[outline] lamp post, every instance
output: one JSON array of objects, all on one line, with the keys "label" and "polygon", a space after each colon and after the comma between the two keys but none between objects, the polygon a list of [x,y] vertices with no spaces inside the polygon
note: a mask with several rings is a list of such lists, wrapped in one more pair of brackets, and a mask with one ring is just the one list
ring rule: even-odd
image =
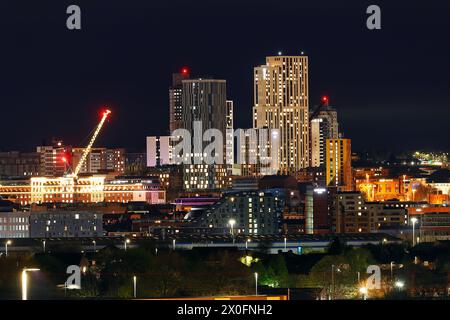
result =
[{"label": "lamp post", "polygon": [[46,253],[46,240],[43,240],[42,245],[43,243],[43,253]]},{"label": "lamp post", "polygon": [[8,255],[8,245],[11,245],[12,241],[11,243],[11,240],[7,240],[6,242],[5,240],[5,257],[9,256]]},{"label": "lamp post", "polygon": [[236,220],[234,219],[230,219],[229,221],[230,229],[230,233],[233,238],[234,238],[234,225],[236,224]]},{"label": "lamp post", "polygon": [[172,246],[173,250],[176,250],[176,239],[173,239],[172,242]]},{"label": "lamp post", "polygon": [[288,238],[284,237],[284,252],[288,251],[287,250],[287,239]]},{"label": "lamp post", "polygon": [[125,239],[124,242],[124,249],[126,252],[127,248],[127,244],[131,243],[130,242],[130,239]]},{"label": "lamp post", "polygon": [[246,248],[247,251],[248,249],[248,243],[252,240],[248,239],[247,239],[245,244]]},{"label": "lamp post", "polygon": [[363,300],[366,300],[367,296],[367,288],[365,287],[361,287],[359,290],[363,297]]},{"label": "lamp post", "polygon": [[254,273],[255,279],[255,294],[257,297],[258,293],[258,273],[256,272]]},{"label": "lamp post", "polygon": [[412,234],[413,240],[412,242],[413,244],[414,247],[416,242],[415,237],[415,224],[417,223],[418,219],[414,217],[410,219],[412,220],[411,221],[413,226],[413,236]]},{"label": "lamp post", "polygon": [[137,295],[136,293],[137,289],[136,291],[137,286],[136,288],[137,277],[135,276],[133,276],[133,287],[134,297],[135,299]]},{"label": "lamp post", "polygon": [[94,240],[92,241],[94,248],[94,254],[96,251],[96,241]]},{"label": "lamp post", "polygon": [[334,264],[331,266],[332,272],[331,276],[332,280],[331,296],[331,300],[335,299],[334,298],[334,272],[335,266]]},{"label": "lamp post", "polygon": [[41,269],[33,268],[24,268],[21,274],[22,295],[22,300],[27,300],[28,279],[27,272],[31,272],[38,271]]},{"label": "lamp post", "polygon": [[391,261],[390,264],[391,281],[392,283],[393,281],[393,273],[394,261]]},{"label": "lamp post", "polygon": [[229,221],[230,229],[230,233],[232,238],[233,244],[235,240],[234,237],[234,225],[236,224],[236,220],[234,219],[230,219]]}]

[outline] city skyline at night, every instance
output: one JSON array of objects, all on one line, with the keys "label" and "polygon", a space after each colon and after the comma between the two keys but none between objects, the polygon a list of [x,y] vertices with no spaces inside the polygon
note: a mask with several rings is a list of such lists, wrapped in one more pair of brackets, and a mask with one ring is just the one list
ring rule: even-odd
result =
[{"label": "city skyline at night", "polygon": [[[299,315],[311,306],[317,316],[337,305],[343,300],[363,301],[345,307],[343,315],[364,316],[355,308],[390,300],[410,300],[412,306],[402,305],[402,312],[417,311],[420,300],[450,300],[450,58],[450,3],[446,1],[405,1],[266,0],[68,1],[35,1],[17,0],[0,3],[0,75],[0,300],[63,300],[81,304],[80,313],[86,304],[96,302],[102,317],[118,308],[126,311],[126,317],[139,315],[135,306],[121,308],[122,301],[144,300],[145,316],[161,310],[166,318],[262,317],[282,314]],[[65,316],[46,305],[43,314]],[[386,308],[375,308],[380,320],[387,318]]]},{"label": "city skyline at night", "polygon": [[[321,95],[328,95],[332,104],[339,109],[343,134],[354,139],[353,149],[360,151],[367,149],[397,152],[404,152],[418,149],[448,151],[446,118],[448,101],[447,78],[449,63],[445,57],[449,49],[443,33],[448,23],[439,7],[423,8],[414,3],[386,4],[382,29],[375,32],[368,31],[364,24],[364,5],[336,5],[332,13],[316,5],[284,1],[294,9],[284,17],[275,14],[273,25],[288,25],[281,34],[267,27],[264,33],[256,32],[257,21],[265,21],[269,11],[280,12],[281,7],[264,0],[260,5],[218,2],[205,7],[209,15],[202,15],[199,10],[206,5],[201,1],[187,5],[178,2],[156,5],[138,2],[132,7],[123,8],[113,4],[104,15],[101,1],[86,6],[83,29],[76,34],[57,28],[57,22],[50,13],[65,5],[41,5],[23,13],[36,16],[24,22],[16,19],[20,5],[8,4],[9,15],[2,19],[3,23],[23,34],[28,40],[16,40],[5,33],[5,59],[13,62],[4,67],[5,84],[0,102],[5,119],[21,119],[20,131],[9,120],[2,125],[0,134],[9,138],[0,143],[0,149],[30,151],[44,139],[59,138],[72,145],[82,144],[89,129],[94,125],[93,116],[103,104],[113,108],[116,116],[99,141],[101,145],[126,148],[142,151],[145,147],[145,135],[166,134],[169,119],[167,89],[171,81],[171,74],[187,66],[193,77],[213,77],[227,80],[228,94],[238,111],[235,121],[237,127],[251,127],[253,89],[252,68],[264,63],[264,57],[281,53],[289,55],[303,52],[310,57],[310,108],[319,103]],[[205,46],[190,45],[190,36],[182,31],[181,25],[201,33],[207,42]],[[133,24],[115,25],[115,19],[131,19]],[[38,54],[25,58],[24,53],[34,49]],[[34,119],[40,119],[41,125],[32,127]],[[214,28],[200,28],[214,21]],[[247,38],[251,40],[252,46],[246,46]],[[233,16],[233,24],[226,23]],[[439,50],[432,49],[439,42]],[[250,10],[255,12],[250,15],[245,14]]]}]

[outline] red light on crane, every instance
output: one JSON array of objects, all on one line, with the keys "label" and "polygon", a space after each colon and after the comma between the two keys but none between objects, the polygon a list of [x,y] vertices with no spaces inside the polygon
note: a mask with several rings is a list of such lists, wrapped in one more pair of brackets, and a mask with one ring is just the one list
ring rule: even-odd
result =
[{"label": "red light on crane", "polygon": [[101,111],[101,116],[103,117],[107,117],[112,113],[110,109],[103,109],[105,110]]},{"label": "red light on crane", "polygon": [[323,96],[322,98],[322,102],[324,102],[324,103],[328,101],[328,97],[327,96]]}]

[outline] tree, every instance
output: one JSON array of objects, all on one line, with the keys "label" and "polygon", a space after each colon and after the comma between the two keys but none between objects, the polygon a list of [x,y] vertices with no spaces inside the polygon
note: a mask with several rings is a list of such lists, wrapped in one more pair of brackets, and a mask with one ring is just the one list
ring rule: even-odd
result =
[{"label": "tree", "polygon": [[336,236],[330,244],[328,249],[328,253],[331,255],[338,255],[342,253],[344,249],[344,245],[340,242],[342,241],[337,237]]}]

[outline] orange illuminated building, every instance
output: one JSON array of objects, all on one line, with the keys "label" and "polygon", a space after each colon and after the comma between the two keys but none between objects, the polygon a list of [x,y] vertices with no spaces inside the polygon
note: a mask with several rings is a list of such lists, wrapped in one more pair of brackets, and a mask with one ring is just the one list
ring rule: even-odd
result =
[{"label": "orange illuminated building", "polygon": [[119,202],[124,203],[132,201],[143,201],[153,204],[166,203],[165,192],[160,186],[159,183],[150,179],[117,179],[106,181],[103,175],[86,177],[67,177],[49,178],[45,177],[31,178],[28,183],[24,181],[6,184],[0,184],[0,196],[16,203],[23,205],[47,203],[87,203],[110,202]]},{"label": "orange illuminated building", "polygon": [[359,167],[354,169],[354,174],[356,179],[364,179],[371,178],[369,179],[376,178],[387,178],[389,175],[389,169],[381,167]]},{"label": "orange illuminated building", "polygon": [[425,179],[418,178],[414,178],[404,175],[394,178],[377,177],[377,176],[366,172],[366,177],[362,179],[361,173],[357,174],[358,178],[356,180],[356,190],[361,191],[364,195],[366,201],[385,201],[395,199],[402,201],[421,201],[426,200],[427,195],[423,194],[426,187]]},{"label": "orange illuminated building", "polygon": [[428,203],[432,204],[441,205],[445,204],[449,204],[449,195],[440,193],[436,194],[430,193],[432,194],[428,194]]},{"label": "orange illuminated building", "polygon": [[450,213],[450,206],[424,206],[420,207],[411,207],[407,208],[408,210],[408,214],[410,217],[413,216],[418,216],[426,214],[435,213]]},{"label": "orange illuminated building", "polygon": [[354,186],[352,169],[351,164],[351,139],[326,139],[325,160],[326,171],[325,175],[326,185],[337,187],[342,191],[352,191]]}]

